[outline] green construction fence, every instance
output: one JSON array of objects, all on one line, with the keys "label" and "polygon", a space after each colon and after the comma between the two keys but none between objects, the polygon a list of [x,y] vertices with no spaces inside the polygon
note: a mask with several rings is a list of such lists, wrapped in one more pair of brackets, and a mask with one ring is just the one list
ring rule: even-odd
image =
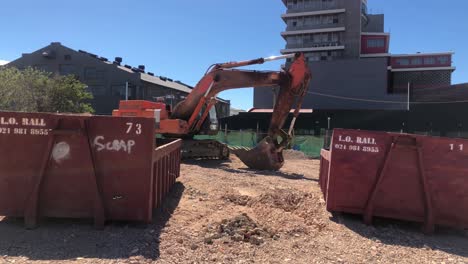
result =
[{"label": "green construction fence", "polygon": [[[210,139],[217,140],[231,146],[254,147],[257,143],[257,138],[260,139],[265,135],[258,137],[256,132],[248,131],[230,131],[226,133],[224,131],[220,131],[217,135],[210,136],[206,135],[199,135],[195,136],[195,139]],[[323,146],[324,142],[324,136],[300,135],[294,135],[291,145],[291,149],[303,152],[309,157],[314,158],[320,158],[320,152]]]}]

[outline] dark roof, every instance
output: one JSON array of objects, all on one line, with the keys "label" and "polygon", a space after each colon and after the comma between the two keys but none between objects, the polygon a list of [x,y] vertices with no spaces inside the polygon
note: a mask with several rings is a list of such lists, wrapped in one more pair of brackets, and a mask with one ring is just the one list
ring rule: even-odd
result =
[{"label": "dark roof", "polygon": [[[40,50],[48,49],[52,46],[60,46],[69,50],[80,53],[84,55],[87,55],[91,58],[97,60],[102,63],[116,67],[120,70],[133,74],[139,74],[142,81],[166,87],[177,90],[182,92],[189,93],[192,91],[193,87],[178,80],[174,81],[173,79],[167,77],[159,76],[155,76],[153,73],[144,71],[141,66],[139,67],[134,67],[121,63],[121,57],[116,57],[120,61],[115,62],[104,57],[80,49],[77,51],[63,45],[59,42],[52,42],[49,46],[39,49]],[[217,99],[222,102],[227,103],[231,102],[218,97]]]},{"label": "dark roof", "polygon": [[[141,77],[140,75],[141,80],[147,82],[167,87],[178,90],[184,92],[189,93],[193,90],[190,86],[184,85],[180,83],[168,80],[160,77],[150,75],[146,73],[141,73]],[[123,68],[127,70],[129,69]]]},{"label": "dark roof", "polygon": [[[172,79],[165,77],[158,77],[147,73],[139,67],[134,67],[127,65],[122,66],[114,63],[106,58],[80,49],[78,52],[84,54],[88,55],[93,58],[109,65],[113,65],[119,69],[131,73],[136,74],[140,74],[140,79],[146,82],[155,84],[173,89],[187,93],[190,93],[193,87],[190,86],[179,81],[173,81]],[[50,45],[60,45],[64,47],[60,42],[54,42]]]}]

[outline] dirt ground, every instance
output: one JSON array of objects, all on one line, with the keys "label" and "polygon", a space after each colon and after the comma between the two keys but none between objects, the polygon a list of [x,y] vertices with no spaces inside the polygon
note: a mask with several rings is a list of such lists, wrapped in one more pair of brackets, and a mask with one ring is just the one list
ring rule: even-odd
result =
[{"label": "dirt ground", "polygon": [[421,233],[420,225],[386,220],[377,220],[374,227],[363,225],[360,217],[347,215],[332,215],[326,211],[318,184],[319,161],[306,160],[292,153],[281,172],[257,172],[249,170],[235,157],[228,161],[200,161],[182,165],[181,175],[161,209],[155,211],[156,218],[153,224],[145,225],[126,223],[109,223],[103,231],[95,231],[89,221],[47,220],[36,230],[25,230],[20,219],[5,218],[0,223],[0,263],[158,263],[468,263],[468,234],[461,230],[438,229],[435,235],[427,236]]}]

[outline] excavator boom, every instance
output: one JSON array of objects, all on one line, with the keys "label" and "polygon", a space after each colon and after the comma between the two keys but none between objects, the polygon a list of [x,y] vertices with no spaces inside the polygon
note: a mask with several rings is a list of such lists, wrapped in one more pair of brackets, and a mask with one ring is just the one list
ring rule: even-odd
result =
[{"label": "excavator boom", "polygon": [[[303,54],[293,54],[240,62],[234,62],[215,64],[200,81],[186,99],[177,105],[172,114],[172,118],[182,119],[187,121],[192,133],[196,134],[205,120],[209,110],[214,104],[216,96],[224,90],[248,87],[267,87],[276,86],[280,87],[270,124],[267,137],[256,147],[250,150],[234,150],[235,154],[249,167],[253,169],[270,170],[277,170],[282,167],[284,162],[282,151],[290,141],[290,134],[308,87],[311,76]],[[263,63],[267,61],[295,57],[288,71],[271,71],[263,72],[232,69],[238,67]],[[294,118],[288,133],[282,130],[290,111],[295,106]]]},{"label": "excavator boom", "polygon": [[[205,131],[205,125],[210,115],[210,111],[217,102],[217,96],[220,92],[230,89],[253,87],[269,87],[276,86],[280,87],[270,124],[267,137],[253,150],[233,151],[246,165],[253,169],[272,170],[278,170],[283,164],[282,150],[290,143],[290,134],[307,90],[310,77],[310,73],[303,54],[299,53],[246,61],[222,63],[213,65],[183,101],[176,105],[174,109],[167,108],[165,104],[142,101],[121,101],[119,109],[112,113],[116,116],[142,116],[155,118],[157,124],[156,133],[162,134],[166,136],[187,138]],[[221,143],[197,142],[187,142],[188,145],[195,148],[188,152],[190,157],[212,157],[227,158],[227,147]],[[234,68],[257,64],[262,64],[267,61],[276,60],[287,58],[295,58],[287,71],[253,71]],[[294,118],[288,133],[282,130],[290,111],[295,106]],[[209,129],[216,132],[217,126],[213,130],[210,123]]]}]

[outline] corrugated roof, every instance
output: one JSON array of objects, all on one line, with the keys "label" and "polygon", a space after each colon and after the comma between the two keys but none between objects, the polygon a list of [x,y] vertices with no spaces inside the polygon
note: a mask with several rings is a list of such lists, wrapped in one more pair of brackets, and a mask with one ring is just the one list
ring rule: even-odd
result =
[{"label": "corrugated roof", "polygon": [[[140,73],[140,76],[141,80],[147,82],[155,84],[174,89],[180,91],[184,92],[189,93],[193,90],[188,86],[183,85],[177,82],[171,81],[164,81],[159,78],[160,77],[150,75],[145,73]],[[129,73],[133,73],[137,74],[138,73],[130,69],[123,66],[119,66],[117,65],[118,68]]]},{"label": "corrugated roof", "polygon": [[[140,74],[140,79],[143,81],[155,84],[173,89],[187,93],[191,92],[193,87],[190,86],[182,82],[178,81],[173,81],[171,78],[153,76],[143,72],[139,72],[128,68],[123,65],[114,64],[114,63],[105,58],[83,50],[79,50],[77,51],[63,45],[59,42],[53,42],[48,46],[44,48],[46,48],[52,45],[59,45],[67,49],[69,49],[75,52],[81,53],[89,56],[103,63],[110,65],[115,65],[119,69],[128,73],[136,74]],[[229,103],[229,101],[224,99],[218,98],[222,102]]]},{"label": "corrugated roof", "polygon": [[118,68],[129,73],[136,73],[130,69],[127,68],[123,66],[117,66]]},{"label": "corrugated roof", "polygon": [[[141,73],[140,76],[141,80],[144,81],[155,84],[167,87],[184,92],[189,93],[193,90],[189,88],[189,87],[176,82],[170,81],[164,81],[159,78],[160,77],[152,76],[150,75],[145,73]],[[129,70],[130,69],[124,68],[125,70]],[[130,72],[134,72],[132,71],[130,70]]]}]

